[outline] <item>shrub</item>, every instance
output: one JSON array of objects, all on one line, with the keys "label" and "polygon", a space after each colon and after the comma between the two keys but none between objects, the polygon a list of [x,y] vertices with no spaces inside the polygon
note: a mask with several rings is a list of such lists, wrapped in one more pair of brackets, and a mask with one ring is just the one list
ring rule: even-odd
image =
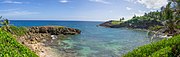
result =
[{"label": "shrub", "polygon": [[0,31],[0,57],[38,57],[36,54],[26,47],[16,41],[16,40],[12,35],[7,32],[2,30],[1,28]]},{"label": "shrub", "polygon": [[3,28],[1,29],[11,33],[12,34],[19,36],[22,36],[23,35],[28,31],[27,28],[23,27],[10,26],[9,25],[8,31],[5,27],[5,26],[0,27]]},{"label": "shrub", "polygon": [[180,26],[177,26],[178,29],[180,29]]},{"label": "shrub", "polygon": [[[170,50],[169,46],[170,47],[173,47],[175,45],[180,45],[180,40],[179,42],[180,38],[180,35],[177,36],[175,36],[169,39],[164,39],[160,41],[149,44],[139,47],[135,49],[131,52],[128,53],[123,56],[126,57],[146,57],[151,56],[149,57],[153,56],[158,57],[157,53],[158,55],[158,53],[161,54],[161,53],[169,56],[173,55],[175,55],[171,53],[173,52],[168,52],[170,51],[166,52],[162,51],[168,49],[166,50]],[[178,49],[180,48],[176,49],[177,50],[180,50]],[[179,53],[180,51],[177,52]]]},{"label": "shrub", "polygon": [[156,31],[164,27],[162,26],[155,25],[157,26],[153,26],[149,27],[149,30]]},{"label": "shrub", "polygon": [[172,48],[170,47],[166,47],[164,48],[159,50],[155,52],[151,55],[148,57],[174,57],[172,52]]}]

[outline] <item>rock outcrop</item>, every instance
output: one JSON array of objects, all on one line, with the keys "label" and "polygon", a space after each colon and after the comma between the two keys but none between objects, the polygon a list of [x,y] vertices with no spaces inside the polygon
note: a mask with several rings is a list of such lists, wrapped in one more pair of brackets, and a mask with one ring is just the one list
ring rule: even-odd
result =
[{"label": "rock outcrop", "polygon": [[112,24],[113,20],[112,20],[105,22],[101,24],[98,25],[100,26],[112,28],[116,28],[125,27],[125,26],[121,24],[122,25],[118,24]]},{"label": "rock outcrop", "polygon": [[30,27],[29,30],[30,32],[35,33],[48,33],[52,35],[57,35],[61,34],[66,35],[74,35],[79,34],[82,32],[78,29],[70,28],[59,26],[39,26],[35,27]]},{"label": "rock outcrop", "polygon": [[162,26],[164,25],[160,22],[158,22],[154,20],[139,20],[137,21],[128,21],[118,24],[112,24],[113,21],[108,21],[101,24],[99,26],[107,27],[114,28],[119,28],[123,27],[132,28],[143,29],[147,29],[152,26],[156,26],[157,25]]}]

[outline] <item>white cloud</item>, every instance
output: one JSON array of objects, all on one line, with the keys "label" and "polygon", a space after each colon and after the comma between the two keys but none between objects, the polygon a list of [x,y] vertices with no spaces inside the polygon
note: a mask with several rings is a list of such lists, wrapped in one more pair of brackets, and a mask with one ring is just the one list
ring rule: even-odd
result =
[{"label": "white cloud", "polygon": [[147,12],[145,11],[139,10],[136,12],[130,13],[133,15],[140,16],[145,15],[143,14]]},{"label": "white cloud", "polygon": [[89,0],[89,1],[101,3],[105,4],[109,4],[111,3],[104,0]]},{"label": "white cloud", "polygon": [[23,4],[23,2],[15,1],[10,0],[6,0],[0,3],[12,4]]},{"label": "white cloud", "polygon": [[136,0],[125,0],[123,1],[133,2]]},{"label": "white cloud", "polygon": [[33,12],[27,11],[16,9],[9,9],[5,10],[0,10],[0,16],[22,16],[26,15],[39,14],[38,12]]},{"label": "white cloud", "polygon": [[158,9],[161,8],[161,7],[166,5],[168,2],[168,0],[137,0],[137,2],[146,6],[147,8],[152,9],[150,8],[154,9]]},{"label": "white cloud", "polygon": [[6,10],[0,10],[0,12],[10,11],[14,11],[19,9],[8,9]]},{"label": "white cloud", "polygon": [[137,1],[137,0],[123,0],[128,2],[135,3],[136,5]]},{"label": "white cloud", "polygon": [[131,10],[133,8],[127,7],[126,8],[127,10]]},{"label": "white cloud", "polygon": [[131,2],[138,3],[142,4],[146,6],[146,8],[153,9],[157,9],[161,8],[161,7],[166,5],[168,2],[168,0],[123,0],[126,1]]},{"label": "white cloud", "polygon": [[58,2],[63,3],[68,3],[70,1],[66,0],[61,0]]},{"label": "white cloud", "polygon": [[158,10],[149,10],[152,12],[156,11]]}]

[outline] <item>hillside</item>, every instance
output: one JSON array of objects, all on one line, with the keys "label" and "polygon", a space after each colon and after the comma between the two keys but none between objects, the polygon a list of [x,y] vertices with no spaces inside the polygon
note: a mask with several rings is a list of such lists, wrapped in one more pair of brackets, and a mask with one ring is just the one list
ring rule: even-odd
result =
[{"label": "hillside", "polygon": [[119,28],[124,27],[138,29],[144,29],[152,31],[160,32],[161,34],[165,34],[169,36],[171,36],[175,35],[180,34],[180,27],[179,29],[180,23],[180,0],[172,1],[170,0],[168,4],[167,5],[162,7],[160,11],[157,10],[157,11],[146,13],[142,16],[138,16],[134,15],[130,20],[124,21],[123,22],[124,18],[120,18],[119,22],[117,21],[112,20],[110,21],[105,22],[99,25],[101,26],[113,28]]},{"label": "hillside", "polygon": [[39,57],[37,55],[25,46],[16,41],[16,40],[10,33],[6,32],[1,29],[0,30],[0,57]]}]

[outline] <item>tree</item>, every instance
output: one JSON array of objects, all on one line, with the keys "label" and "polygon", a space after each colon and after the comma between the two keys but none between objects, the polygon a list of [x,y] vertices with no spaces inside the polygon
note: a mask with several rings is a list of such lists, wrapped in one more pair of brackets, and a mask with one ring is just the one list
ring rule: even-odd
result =
[{"label": "tree", "polygon": [[136,15],[134,15],[133,18],[136,18]]},{"label": "tree", "polygon": [[[165,20],[165,24],[164,25],[166,29],[166,33],[167,32],[171,34],[173,34],[180,33],[180,31],[175,27],[177,27],[177,23],[175,22],[179,21],[180,18],[178,17],[180,16],[179,13],[179,6],[180,4],[177,3],[179,3],[178,0],[170,0],[168,4],[166,6],[161,12],[162,12],[162,16],[163,18],[161,19]],[[171,6],[174,5],[173,7]]]},{"label": "tree", "polygon": [[11,32],[9,24],[10,24],[9,20],[4,18],[2,16],[0,17],[1,21],[0,23],[1,23],[3,29],[7,31]]},{"label": "tree", "polygon": [[121,19],[120,17],[120,22],[122,22],[125,18],[123,16]]}]

